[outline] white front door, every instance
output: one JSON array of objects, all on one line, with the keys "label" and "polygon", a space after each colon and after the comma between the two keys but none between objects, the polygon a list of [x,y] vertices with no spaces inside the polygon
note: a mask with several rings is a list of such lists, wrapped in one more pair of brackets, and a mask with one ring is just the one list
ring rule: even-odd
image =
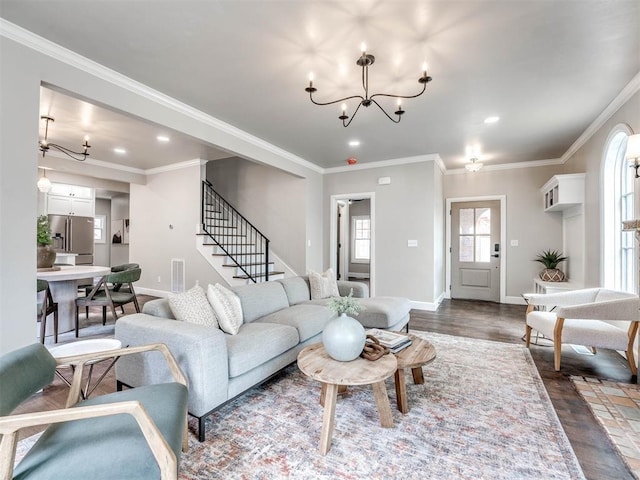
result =
[{"label": "white front door", "polygon": [[500,258],[501,254],[500,235],[500,202],[497,200],[485,201],[452,203],[451,214],[451,298],[480,300],[500,302]]}]

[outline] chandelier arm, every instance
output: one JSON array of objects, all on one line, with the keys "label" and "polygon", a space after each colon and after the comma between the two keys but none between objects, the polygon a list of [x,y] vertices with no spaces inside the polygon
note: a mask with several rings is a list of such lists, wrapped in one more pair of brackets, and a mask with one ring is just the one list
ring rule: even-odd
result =
[{"label": "chandelier arm", "polygon": [[348,127],[355,117],[362,103],[359,103],[356,109],[351,117],[347,123],[345,125],[345,121],[344,119],[342,120],[344,128]]},{"label": "chandelier arm", "polygon": [[362,66],[362,80],[363,88],[365,92],[365,98],[369,100],[368,91],[368,64],[367,66],[366,64]]},{"label": "chandelier arm", "polygon": [[351,96],[340,99],[337,100],[324,103],[315,101],[312,96],[312,92],[310,92],[310,100],[315,104],[321,106],[331,105],[334,104],[347,101],[353,99],[360,99],[362,102],[364,99],[362,96],[358,95]]},{"label": "chandelier arm", "polygon": [[63,153],[73,159],[77,161],[84,161],[89,154],[85,152],[83,153],[74,151],[53,143],[49,143],[46,145],[50,148],[52,147]]},{"label": "chandelier arm", "polygon": [[391,117],[378,102],[373,99],[373,95],[371,98],[371,102],[375,104],[389,119],[395,123],[399,123],[401,119],[401,118],[399,115],[397,120]]},{"label": "chandelier arm", "polygon": [[371,98],[372,99],[375,97],[380,96],[394,98],[408,99],[415,98],[421,95],[425,92],[426,88],[426,83],[425,83],[421,92],[417,94],[413,95],[406,96],[402,95],[382,94],[381,93],[372,95]]}]

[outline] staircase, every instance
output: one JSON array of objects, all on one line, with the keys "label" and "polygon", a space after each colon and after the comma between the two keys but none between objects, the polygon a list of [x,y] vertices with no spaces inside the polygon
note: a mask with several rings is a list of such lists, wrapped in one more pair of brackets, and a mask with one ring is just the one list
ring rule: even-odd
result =
[{"label": "staircase", "polygon": [[201,232],[197,234],[199,238],[198,249],[227,281],[231,285],[262,282],[274,280],[285,277],[285,271],[275,271],[275,258],[269,250],[269,240],[243,216],[216,192],[208,181],[202,181]]}]

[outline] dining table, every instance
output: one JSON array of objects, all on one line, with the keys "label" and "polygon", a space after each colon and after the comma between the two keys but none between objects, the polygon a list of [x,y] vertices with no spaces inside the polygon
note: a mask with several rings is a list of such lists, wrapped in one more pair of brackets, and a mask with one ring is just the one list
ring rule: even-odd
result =
[{"label": "dining table", "polygon": [[[59,269],[53,270],[37,271],[37,278],[48,281],[49,283],[54,302],[58,302],[58,316],[59,332],[66,332],[75,329],[75,322],[76,306],[75,301],[78,296],[78,285],[81,280],[85,283],[92,283],[93,279],[97,277],[101,277],[110,273],[111,271],[110,267],[104,266],[79,265],[75,266],[59,266]],[[52,321],[47,326],[47,330],[51,327]],[[47,331],[47,335],[53,333]]]}]

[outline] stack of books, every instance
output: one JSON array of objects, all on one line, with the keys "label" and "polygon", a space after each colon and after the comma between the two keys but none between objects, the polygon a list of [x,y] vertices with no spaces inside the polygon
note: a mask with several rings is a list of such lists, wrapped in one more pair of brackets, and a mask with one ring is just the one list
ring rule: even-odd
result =
[{"label": "stack of books", "polygon": [[394,354],[399,352],[412,344],[411,338],[407,335],[385,330],[375,329],[366,330],[366,334],[376,337],[380,343],[382,345],[388,348]]}]

